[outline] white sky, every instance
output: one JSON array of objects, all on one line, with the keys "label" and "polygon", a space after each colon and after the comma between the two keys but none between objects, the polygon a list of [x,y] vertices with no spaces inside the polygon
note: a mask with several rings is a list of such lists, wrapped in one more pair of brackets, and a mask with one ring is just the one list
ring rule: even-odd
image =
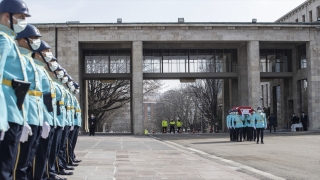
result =
[{"label": "white sky", "polygon": [[[79,21],[82,23],[116,23],[117,18],[122,18],[122,22],[177,22],[178,17],[184,17],[185,22],[251,22],[252,18],[257,18],[258,22],[273,22],[288,12],[304,2],[306,0],[24,0],[28,7],[32,17],[27,19],[29,23],[64,23],[67,21]],[[177,87],[180,83],[179,80],[166,80],[164,90]]]}]

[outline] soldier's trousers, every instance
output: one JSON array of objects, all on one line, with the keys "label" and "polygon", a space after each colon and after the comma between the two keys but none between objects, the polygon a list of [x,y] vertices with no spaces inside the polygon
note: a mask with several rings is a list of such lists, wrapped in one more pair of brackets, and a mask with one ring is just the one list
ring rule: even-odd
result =
[{"label": "soldier's trousers", "polygon": [[0,179],[3,180],[8,180],[12,179],[13,172],[16,158],[19,146],[20,139],[22,132],[22,128],[23,126],[18,124],[9,122],[10,127],[5,133],[4,139],[1,141],[0,152]]},{"label": "soldier's trousers", "polygon": [[60,148],[58,152],[58,163],[55,164],[57,169],[59,170],[57,171],[61,171],[61,170],[66,168],[67,164],[66,150],[67,148],[67,140],[70,130],[70,126],[65,126],[63,131],[62,132],[60,147]]},{"label": "soldier's trousers", "polygon": [[263,142],[264,130],[264,128],[257,128],[257,142],[259,142],[259,137],[261,134],[261,142]]},{"label": "soldier's trousers", "polygon": [[243,139],[246,140],[247,140],[248,128],[249,127],[243,127]]},{"label": "soldier's trousers", "polygon": [[254,142],[256,139],[257,134],[257,130],[255,129],[254,128],[252,132],[253,138]]},{"label": "soldier's trousers", "polygon": [[15,178],[13,179],[22,180],[28,180],[30,171],[29,166],[32,164],[34,156],[37,149],[37,144],[41,136],[42,128],[42,127],[34,125],[30,125],[32,133],[32,136],[29,136],[27,141],[23,143],[21,141],[20,144],[20,149],[18,152],[16,159],[17,166],[16,169],[14,173]]},{"label": "soldier's trousers", "polygon": [[48,161],[52,143],[54,135],[55,128],[52,125],[49,134],[49,136],[45,139],[44,140],[41,136],[40,140],[36,154],[35,158],[35,162],[33,166],[34,170],[34,174],[33,179],[36,180],[42,180],[44,176],[45,177],[48,177]]},{"label": "soldier's trousers", "polygon": [[230,141],[233,141],[233,133],[234,129],[232,127],[229,129],[230,137]]},{"label": "soldier's trousers", "polygon": [[254,128],[252,127],[248,127],[247,130],[247,140],[252,141],[253,139],[253,132]]},{"label": "soldier's trousers", "polygon": [[62,127],[58,127],[60,126],[56,127],[52,143],[51,148],[50,154],[49,157],[48,165],[49,165],[48,169],[49,171],[49,175],[50,177],[54,177],[57,173],[56,174],[57,170],[55,165],[59,149],[60,149],[61,140],[62,132]]},{"label": "soldier's trousers", "polygon": [[242,136],[243,128],[235,128],[236,130],[236,141],[239,141],[239,138],[241,142],[242,140]]},{"label": "soldier's trousers", "polygon": [[79,126],[75,126],[73,132],[74,130],[73,134],[74,132],[74,136],[71,143],[72,147],[71,148],[70,157],[73,162],[76,157],[74,151],[76,145],[79,132],[80,127]]},{"label": "soldier's trousers", "polygon": [[68,164],[72,164],[73,162],[72,155],[73,157],[72,152],[72,148],[73,150],[72,143],[75,136],[76,131],[75,130],[75,126],[72,132],[71,130],[70,132],[67,139],[67,147],[66,154],[67,162]]}]

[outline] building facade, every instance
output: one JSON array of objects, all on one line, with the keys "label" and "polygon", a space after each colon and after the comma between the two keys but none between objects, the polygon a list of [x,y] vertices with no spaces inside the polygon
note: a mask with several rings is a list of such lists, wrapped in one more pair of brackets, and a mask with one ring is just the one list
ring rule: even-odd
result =
[{"label": "building facade", "polygon": [[[66,68],[68,72],[80,85],[82,92],[79,97],[83,111],[83,120],[87,119],[87,95],[86,88],[88,79],[105,79],[109,80],[122,79],[127,79],[131,81],[131,125],[133,134],[142,134],[144,129],[143,110],[143,79],[202,79],[211,78],[224,80],[223,91],[223,109],[225,115],[231,107],[242,105],[248,105],[255,108],[261,105],[261,97],[266,90],[262,90],[261,81],[264,86],[268,85],[269,97],[263,101],[264,105],[270,105],[270,111],[279,115],[278,120],[279,125],[284,126],[289,122],[292,112],[298,114],[304,111],[309,115],[310,123],[309,129],[320,129],[320,123],[320,34],[319,23],[283,23],[279,22],[271,23],[189,23],[184,22],[180,23],[71,23],[49,24],[36,24],[43,35],[43,39],[50,44],[61,65]],[[310,0],[310,6],[318,6],[319,2]]]}]

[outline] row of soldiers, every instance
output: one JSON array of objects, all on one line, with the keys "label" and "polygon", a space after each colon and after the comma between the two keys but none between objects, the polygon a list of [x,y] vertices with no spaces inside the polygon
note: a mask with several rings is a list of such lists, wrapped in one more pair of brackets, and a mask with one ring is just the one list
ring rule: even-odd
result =
[{"label": "row of soldiers", "polygon": [[264,144],[263,138],[264,132],[263,134],[264,129],[267,129],[266,115],[265,114],[259,106],[257,109],[257,114],[255,110],[252,110],[252,113],[248,112],[250,113],[239,115],[239,109],[229,110],[229,114],[226,118],[226,122],[227,126],[230,131],[230,141],[234,141],[241,142],[244,140],[251,141],[255,141],[257,138],[257,144],[259,143],[259,139],[261,134],[261,144]]},{"label": "row of soldiers", "polygon": [[22,0],[1,0],[0,5],[0,107],[0,129],[1,133],[0,146],[0,180],[24,180],[67,179],[57,175],[70,175],[74,173],[65,170],[73,170],[73,166],[77,166],[81,160],[77,160],[74,152],[81,123],[81,114],[80,105],[76,97],[79,92],[79,86],[58,63],[58,59],[54,57],[48,44],[40,39],[42,36],[37,28],[31,24],[27,24],[26,18],[30,16],[27,5]]}]

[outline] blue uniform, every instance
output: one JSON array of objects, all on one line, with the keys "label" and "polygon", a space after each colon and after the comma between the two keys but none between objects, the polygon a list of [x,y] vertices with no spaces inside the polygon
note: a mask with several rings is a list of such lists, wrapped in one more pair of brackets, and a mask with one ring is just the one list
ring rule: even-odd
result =
[{"label": "blue uniform", "polygon": [[42,90],[42,86],[40,83],[40,78],[35,64],[31,55],[32,52],[27,49],[20,47],[19,48],[20,52],[23,56],[25,58],[26,64],[26,69],[28,77],[28,80],[31,84],[28,91],[29,97],[28,95],[29,103],[27,117],[27,123],[31,125],[42,126],[43,122],[43,107]]},{"label": "blue uniform", "polygon": [[231,114],[227,115],[226,120],[227,126],[228,128],[232,127],[231,124],[231,115],[229,115]]},{"label": "blue uniform", "polygon": [[57,115],[57,121],[58,119],[57,125],[61,127],[64,127],[66,123],[65,120],[66,122],[66,112],[65,105],[64,101],[66,96],[66,93],[63,86],[59,83],[55,82],[55,84],[54,82],[56,90],[57,98],[56,96],[57,102],[58,104],[59,102],[60,108],[60,115]]},{"label": "blue uniform", "polygon": [[[44,70],[45,63],[42,62],[36,59],[34,59],[34,62],[39,66],[38,71],[40,79],[40,83],[42,84],[42,88],[43,94],[50,93],[51,93],[52,100],[53,106],[55,103],[55,96],[56,96],[55,92],[55,88],[52,82],[51,78],[47,73],[45,69]],[[42,101],[43,107],[43,121],[45,121],[51,126],[56,126],[56,122],[54,121],[55,117],[54,118],[54,113],[50,112],[49,113],[46,106]],[[54,111],[56,109],[54,105],[53,107]]]},{"label": "blue uniform", "polygon": [[242,128],[243,127],[243,123],[240,115],[234,115],[233,121],[235,129],[236,128]]},{"label": "blue uniform", "polygon": [[265,113],[256,113],[255,116],[256,124],[256,128],[266,128],[267,124],[266,120],[266,116]]},{"label": "blue uniform", "polygon": [[[7,27],[0,24],[0,79],[2,83],[0,91],[0,103],[1,109],[0,107],[1,116],[6,118],[0,118],[5,119],[9,122],[15,123],[21,125],[26,121],[26,110],[23,116],[23,110],[27,108],[28,103],[28,99],[26,96],[23,109],[21,112],[16,105],[17,99],[15,92],[11,85],[11,81],[14,79],[25,81],[28,80],[26,72],[26,61],[22,58],[17,46],[14,41],[16,33]],[[5,123],[1,119],[1,129],[7,129],[2,125]],[[5,112],[5,106],[8,109]]]},{"label": "blue uniform", "polygon": [[82,124],[81,114],[81,110],[80,105],[76,97],[74,95],[73,98],[74,96],[75,108],[75,114],[76,112],[75,118],[76,118],[74,122],[76,124],[73,124],[80,127],[82,126],[81,122]]}]

